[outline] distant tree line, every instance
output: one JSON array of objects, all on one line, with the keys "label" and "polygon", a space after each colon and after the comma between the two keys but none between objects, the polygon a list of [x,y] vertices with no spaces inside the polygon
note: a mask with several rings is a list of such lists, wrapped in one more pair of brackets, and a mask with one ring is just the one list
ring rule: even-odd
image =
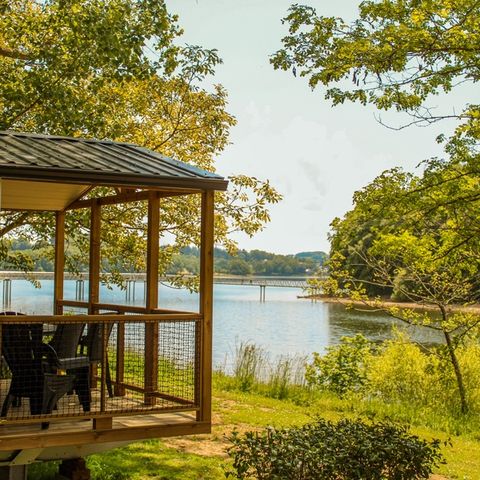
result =
[{"label": "distant tree line", "polygon": [[[320,267],[322,267],[326,259],[326,254],[320,251],[312,252],[303,252],[292,255],[284,255],[276,254],[260,250],[251,250],[253,251],[240,250],[234,255],[229,254],[225,249],[215,248],[214,255],[214,267],[215,273],[237,275],[286,275],[311,275],[317,272]],[[188,272],[189,273],[198,273],[199,264],[198,260],[199,254],[199,250],[195,247],[184,247],[179,255],[174,256],[171,268],[168,273]]]},{"label": "distant tree line", "polygon": [[[259,250],[248,251],[244,250],[239,250],[236,255],[229,254],[225,249],[215,248],[214,255],[214,265],[215,273],[237,275],[311,275],[316,273],[324,264],[326,260],[326,254],[320,251],[312,252],[303,252],[292,255],[281,255]],[[31,265],[33,271],[53,271],[52,249],[50,245],[39,244],[35,245],[25,240],[12,240],[9,247],[14,256],[20,256]],[[167,270],[167,274],[199,274],[199,249],[195,247],[183,247],[179,253],[171,255],[171,262]],[[15,269],[11,263],[0,262],[0,269],[4,270]],[[87,265],[77,264],[77,270],[82,271],[87,269]],[[104,270],[109,271],[108,264],[103,264]]]}]

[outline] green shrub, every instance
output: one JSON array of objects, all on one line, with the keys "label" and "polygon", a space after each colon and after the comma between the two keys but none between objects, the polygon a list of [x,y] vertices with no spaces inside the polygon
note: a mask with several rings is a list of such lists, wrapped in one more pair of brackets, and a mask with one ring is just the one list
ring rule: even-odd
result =
[{"label": "green shrub", "polygon": [[367,379],[367,368],[372,355],[372,343],[360,334],[350,337],[341,337],[339,345],[329,347],[325,355],[314,353],[314,358],[312,363],[306,366],[305,378],[309,385],[332,391],[341,396],[352,391],[360,391],[365,386]]},{"label": "green shrub", "polygon": [[[432,347],[428,353],[424,351],[416,344],[411,342],[406,335],[398,333],[395,339],[384,342],[376,355],[371,358],[367,374],[367,392],[370,398],[375,397],[389,403],[401,403],[405,405],[414,405],[429,410],[456,418],[462,417],[460,401],[457,392],[458,387],[447,350],[444,346]],[[468,402],[472,414],[480,412],[480,346],[474,342],[457,347],[457,356],[462,374]]]},{"label": "green shrub", "polygon": [[368,379],[369,392],[388,402],[402,402],[427,405],[432,395],[432,389],[437,387],[439,381],[438,370],[439,363],[436,356],[423,353],[418,345],[411,342],[404,336],[400,334],[393,340],[385,341],[379,352],[371,360],[367,375]]},{"label": "green shrub", "polygon": [[331,480],[411,480],[428,478],[433,468],[443,461],[438,440],[428,442],[408,433],[406,428],[387,423],[369,424],[356,420],[342,420],[336,424],[322,419],[313,423],[294,428],[278,430],[270,428],[263,432],[247,432],[242,436],[235,432],[228,438],[233,444],[228,451],[233,460],[233,471],[227,471],[226,476],[240,479],[275,480],[310,480],[314,479]]},{"label": "green shrub", "polygon": [[[480,413],[480,346],[476,341],[472,340],[456,348],[457,357],[461,370],[469,408],[471,414],[476,414]],[[441,393],[438,398],[444,408],[456,416],[461,415],[461,407],[458,394],[458,385],[456,381],[451,363],[449,359],[447,349],[444,347],[439,350],[442,355],[442,360],[439,365],[440,377],[440,385]]]},{"label": "green shrub", "polygon": [[470,406],[471,411],[476,413],[480,412],[480,344],[473,342],[459,348],[458,352],[458,359],[462,369],[463,378],[467,394],[467,400]]}]

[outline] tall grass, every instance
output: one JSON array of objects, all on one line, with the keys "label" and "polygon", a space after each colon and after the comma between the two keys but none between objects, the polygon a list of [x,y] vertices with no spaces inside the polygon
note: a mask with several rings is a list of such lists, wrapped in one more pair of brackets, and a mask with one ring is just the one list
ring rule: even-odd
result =
[{"label": "tall grass", "polygon": [[238,388],[242,391],[250,391],[255,384],[259,381],[259,377],[266,360],[263,349],[255,344],[241,342],[236,347],[233,369],[233,376],[237,383]]},{"label": "tall grass", "polygon": [[292,390],[296,390],[299,387],[305,387],[305,371],[306,357],[296,356],[282,355],[269,364],[269,373],[267,383],[268,389],[270,396],[280,399],[285,399],[292,396]]},{"label": "tall grass", "polygon": [[240,342],[236,347],[233,362],[232,375],[227,375],[225,371],[217,370],[215,374],[216,384],[221,388],[229,390],[233,389],[245,392],[257,392],[270,397],[281,399],[291,398],[301,388],[305,389],[305,365],[308,357],[283,355],[270,360],[268,353],[260,346],[247,342]]}]

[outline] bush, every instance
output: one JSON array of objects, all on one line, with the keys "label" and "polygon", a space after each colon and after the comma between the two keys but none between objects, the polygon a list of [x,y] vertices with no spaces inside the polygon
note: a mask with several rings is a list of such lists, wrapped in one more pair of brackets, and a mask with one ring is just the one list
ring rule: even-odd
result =
[{"label": "bush", "polygon": [[428,442],[408,433],[406,428],[387,423],[367,424],[360,421],[346,420],[334,423],[320,419],[314,423],[294,428],[278,430],[270,428],[263,432],[247,432],[242,436],[235,432],[228,439],[233,443],[228,452],[233,459],[233,471],[226,472],[226,476],[240,479],[275,480],[310,480],[314,479],[329,480],[404,480],[427,479],[432,472],[433,468],[443,461],[438,440]]},{"label": "bush", "polygon": [[351,391],[359,391],[365,386],[367,378],[367,366],[372,354],[372,343],[360,334],[350,337],[341,337],[339,345],[334,346],[327,348],[327,353],[322,356],[315,352],[312,364],[306,366],[305,378],[309,385],[332,391],[338,395],[342,396]]},{"label": "bush", "polygon": [[472,412],[480,413],[480,345],[473,341],[458,349],[458,359],[462,368],[463,378],[467,392],[467,398]]},{"label": "bush", "polygon": [[386,341],[377,355],[372,359],[368,373],[369,390],[373,394],[388,402],[400,402],[427,405],[435,395],[432,390],[439,385],[438,360],[436,356],[423,353],[418,345],[413,343],[405,336],[397,334],[395,339]]}]

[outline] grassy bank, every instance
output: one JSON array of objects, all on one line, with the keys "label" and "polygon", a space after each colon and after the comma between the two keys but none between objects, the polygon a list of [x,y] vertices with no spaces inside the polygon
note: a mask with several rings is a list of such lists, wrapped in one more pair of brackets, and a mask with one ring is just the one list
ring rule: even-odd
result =
[{"label": "grassy bank", "polygon": [[[391,416],[394,410],[371,402],[359,402],[353,399],[340,399],[331,394],[323,393],[312,394],[308,399],[305,395],[299,402],[298,391],[285,400],[272,398],[260,393],[242,392],[233,389],[232,380],[218,374],[215,379],[213,410],[214,429],[211,435],[139,442],[121,449],[89,457],[88,462],[94,480],[146,480],[151,478],[166,480],[224,480],[224,467],[229,460],[226,454],[228,443],[225,438],[234,428],[241,431],[272,425],[282,427],[302,424],[318,416],[332,420],[357,417],[383,419]],[[480,480],[480,431],[454,435],[438,429],[422,426],[420,420],[411,429],[413,433],[425,438],[450,439],[451,445],[444,446],[442,450],[448,463],[439,468],[436,473],[452,480]],[[29,478],[37,480],[54,479],[55,464],[31,466]],[[395,418],[419,415],[419,412],[404,412],[400,415],[397,411]]]},{"label": "grassy bank", "polygon": [[[366,339],[356,337],[346,339],[313,362],[309,358],[282,356],[272,360],[263,349],[253,344],[244,343],[237,346],[231,376],[219,371],[214,374],[213,433],[207,435],[140,442],[121,449],[89,457],[88,462],[94,480],[144,480],[153,478],[165,480],[180,480],[223,479],[230,460],[227,454],[229,443],[226,438],[235,429],[241,432],[263,428],[270,425],[279,428],[302,425],[319,417],[332,421],[348,418],[370,421],[390,421],[409,426],[412,433],[428,440],[435,438],[443,442],[442,451],[447,463],[438,467],[436,479],[465,480],[480,480],[480,428],[478,375],[480,351],[476,343],[459,350],[459,357],[466,370],[472,407],[469,414],[460,413],[455,396],[455,386],[434,356],[424,354],[404,336],[385,343],[382,348],[372,352]],[[31,466],[30,479],[43,480],[54,478],[56,464]],[[319,368],[327,382],[319,382]]]}]

